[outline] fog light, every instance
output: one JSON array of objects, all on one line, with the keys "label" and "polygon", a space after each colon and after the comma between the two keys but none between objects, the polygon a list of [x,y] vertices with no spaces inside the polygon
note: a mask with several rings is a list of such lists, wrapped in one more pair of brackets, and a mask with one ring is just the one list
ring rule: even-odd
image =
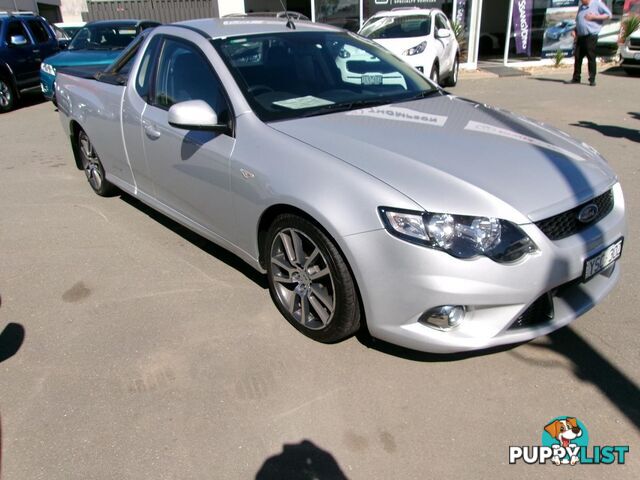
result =
[{"label": "fog light", "polygon": [[446,305],[433,308],[427,311],[421,315],[418,321],[423,324],[441,330],[449,330],[459,325],[463,321],[465,314],[465,308],[461,306]]}]

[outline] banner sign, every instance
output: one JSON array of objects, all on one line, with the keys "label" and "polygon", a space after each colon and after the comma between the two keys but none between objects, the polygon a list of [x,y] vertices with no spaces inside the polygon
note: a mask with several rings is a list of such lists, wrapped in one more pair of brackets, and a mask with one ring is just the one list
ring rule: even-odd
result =
[{"label": "banner sign", "polygon": [[467,0],[457,0],[456,16],[455,21],[458,24],[462,26],[466,26],[466,13]]},{"label": "banner sign", "polygon": [[366,6],[368,7],[366,11],[367,17],[371,16],[381,11],[388,11],[394,8],[419,7],[420,8],[441,8],[448,1],[444,0],[367,0]]},{"label": "banner sign", "polygon": [[512,19],[514,31],[516,47],[517,54],[524,54],[531,55],[531,27],[533,0],[515,0],[513,4],[513,10]]},{"label": "banner sign", "polygon": [[566,58],[573,55],[574,43],[573,31],[575,30],[575,18],[579,7],[561,7],[559,8],[548,8],[546,11],[543,38],[543,43],[541,53],[542,58],[554,57],[560,50]]}]

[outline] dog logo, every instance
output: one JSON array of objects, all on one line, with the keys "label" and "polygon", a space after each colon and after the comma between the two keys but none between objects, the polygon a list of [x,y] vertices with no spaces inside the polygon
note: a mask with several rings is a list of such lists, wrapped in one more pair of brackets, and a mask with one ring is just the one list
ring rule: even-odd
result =
[{"label": "dog logo", "polygon": [[517,445],[509,447],[509,464],[515,464],[521,462],[531,465],[536,464],[543,464],[550,462],[556,465],[606,465],[625,464],[627,455],[629,451],[629,445],[594,445],[589,448],[589,434],[584,424],[575,417],[561,416],[550,420],[542,429],[542,445]]},{"label": "dog logo", "polygon": [[[555,450],[555,454],[551,460],[554,464],[559,465],[562,463],[567,463],[574,465],[579,462],[578,452],[580,447],[574,441],[583,436],[583,429],[579,426],[576,418],[570,417],[564,419],[556,419],[544,427],[546,433],[558,442],[562,449]],[[560,459],[560,452],[565,453],[564,458]],[[543,444],[545,444],[545,439],[543,434]]]}]

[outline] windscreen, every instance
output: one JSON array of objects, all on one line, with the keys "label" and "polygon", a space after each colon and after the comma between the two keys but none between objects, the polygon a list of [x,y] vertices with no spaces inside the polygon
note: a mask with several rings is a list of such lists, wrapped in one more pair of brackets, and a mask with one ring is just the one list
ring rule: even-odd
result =
[{"label": "windscreen", "polygon": [[68,48],[70,50],[116,50],[123,49],[136,37],[136,28],[132,25],[91,25],[83,28],[76,33]]},{"label": "windscreen", "polygon": [[213,44],[221,55],[253,110],[264,121],[287,119],[397,102],[440,92],[418,72],[378,45],[353,34],[338,32],[291,32],[230,38],[213,40]]},{"label": "windscreen", "polygon": [[388,16],[371,18],[363,27],[360,31],[360,35],[373,39],[383,39],[404,38],[419,37],[429,35],[431,27],[431,17],[427,15],[414,15],[410,16]]}]

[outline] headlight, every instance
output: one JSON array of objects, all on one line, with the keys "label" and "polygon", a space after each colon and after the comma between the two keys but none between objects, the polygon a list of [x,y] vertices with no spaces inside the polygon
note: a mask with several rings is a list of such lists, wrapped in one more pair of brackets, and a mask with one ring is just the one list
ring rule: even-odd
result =
[{"label": "headlight", "polygon": [[479,217],[389,209],[380,206],[379,211],[386,229],[392,234],[407,241],[443,251],[457,258],[466,259],[482,255],[500,263],[513,262],[538,249],[532,241],[517,225],[507,221],[491,217]]},{"label": "headlight", "polygon": [[41,63],[41,67],[40,67],[42,71],[50,75],[51,75],[55,76],[56,72],[56,70],[52,65],[45,63]]},{"label": "headlight", "polygon": [[428,42],[424,41],[419,44],[418,45],[408,49],[403,52],[402,55],[409,56],[416,55],[421,53],[426,49],[427,43]]}]

